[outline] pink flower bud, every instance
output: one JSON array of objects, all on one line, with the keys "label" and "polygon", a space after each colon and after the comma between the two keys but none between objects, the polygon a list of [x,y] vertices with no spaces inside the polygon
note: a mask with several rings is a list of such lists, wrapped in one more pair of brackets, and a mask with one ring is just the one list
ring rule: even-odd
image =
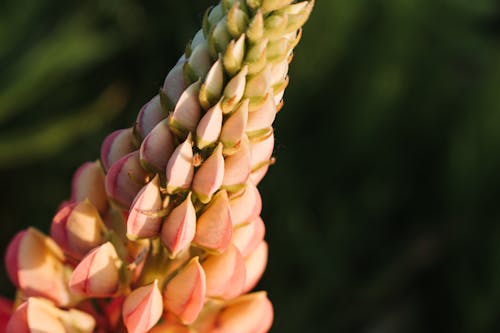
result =
[{"label": "pink flower bud", "polygon": [[206,281],[205,274],[199,262],[198,257],[195,257],[175,276],[168,283],[164,292],[164,302],[166,309],[175,315],[185,324],[190,324],[196,319],[202,308],[205,300],[206,286]]},{"label": "pink flower bud", "polygon": [[105,236],[104,224],[97,210],[90,201],[86,200],[79,203],[75,203],[63,206],[56,214],[53,219],[51,227],[51,236],[61,247],[66,252],[75,259],[80,259],[92,249],[104,242]]},{"label": "pink flower bud", "polygon": [[234,112],[225,122],[222,128],[220,136],[220,141],[224,144],[225,152],[231,152],[238,147],[240,143],[245,132],[247,123],[248,115],[248,110],[249,100],[245,98],[240,104]]},{"label": "pink flower bud", "polygon": [[2,297],[0,297],[0,332],[5,332],[6,330],[7,324],[11,315],[13,311],[13,303],[9,300]]},{"label": "pink flower bud", "polygon": [[195,237],[193,241],[194,243],[203,248],[220,253],[225,251],[230,243],[232,235],[232,222],[228,196],[226,190],[222,190],[216,193],[212,201],[199,218],[197,224]]},{"label": "pink flower bud", "polygon": [[137,194],[143,186],[148,175],[141,165],[139,159],[139,151],[135,151],[123,157],[112,165],[107,174],[105,180],[106,191],[108,195],[112,200],[123,208],[129,208]]},{"label": "pink flower bud", "polygon": [[104,184],[105,176],[100,163],[97,161],[95,162],[88,162],[79,167],[74,174],[72,180],[72,185],[71,200],[78,202],[88,199],[103,215],[108,210],[108,202]]},{"label": "pink flower bud", "polygon": [[147,103],[142,107],[138,114],[135,126],[135,131],[141,139],[144,139],[152,130],[157,124],[167,117],[167,113],[163,110],[160,99],[160,95],[156,95]]},{"label": "pink flower bud", "polygon": [[222,110],[218,102],[217,104],[207,111],[205,115],[202,118],[196,129],[196,139],[198,148],[203,149],[210,145],[215,143],[218,139],[221,132],[223,117]]},{"label": "pink flower bud", "polygon": [[67,287],[68,268],[63,263],[65,259],[62,251],[52,239],[33,228],[28,228],[27,230],[19,232],[13,239],[7,248],[5,260],[8,274],[11,280],[27,297],[36,296],[41,296],[50,299],[60,306],[66,306],[75,301]]},{"label": "pink flower bud", "polygon": [[247,181],[249,177],[251,170],[251,158],[250,145],[245,135],[242,139],[239,150],[232,155],[228,156],[225,160],[225,167],[224,176],[222,184],[223,188],[224,188],[231,192],[236,192],[242,189]]},{"label": "pink flower bud", "polygon": [[276,116],[276,106],[274,102],[274,97],[272,93],[268,93],[268,94],[263,105],[255,111],[249,113],[246,131],[248,136],[251,138],[258,137],[267,134],[272,129],[272,125]]},{"label": "pink flower bud", "polygon": [[171,71],[168,74],[164,82],[162,89],[169,101],[172,107],[176,105],[180,97],[187,87],[187,83],[185,81],[183,68],[186,60],[183,58],[181,58]]},{"label": "pink flower bud", "polygon": [[250,182],[247,182],[246,186],[242,192],[236,195],[231,197],[230,204],[231,209],[233,225],[237,226],[250,221],[254,219],[260,215],[262,207],[262,200],[259,192],[255,185]]},{"label": "pink flower bud", "polygon": [[231,113],[237,105],[241,100],[243,96],[245,91],[246,81],[246,76],[248,73],[248,66],[245,65],[236,76],[231,79],[226,86],[223,93],[224,97],[222,105],[223,112],[226,114]]},{"label": "pink flower bud", "polygon": [[105,138],[101,146],[101,160],[104,170],[108,171],[111,166],[117,161],[126,155],[132,152],[136,149],[133,143],[133,128],[127,128],[114,131]]},{"label": "pink flower bud", "polygon": [[209,332],[214,333],[264,333],[269,331],[271,327],[273,319],[273,308],[265,292],[258,292],[250,294],[244,295],[232,301],[220,311],[215,322],[215,327]]},{"label": "pink flower bud", "polygon": [[196,81],[201,78],[205,77],[210,68],[211,64],[211,60],[207,40],[201,39],[193,48],[191,54],[189,58],[184,66],[184,72],[192,81]]},{"label": "pink flower bud", "polygon": [[262,138],[251,141],[251,160],[252,170],[254,170],[265,164],[269,164],[269,159],[270,161],[274,148],[274,135],[272,131],[270,134]]},{"label": "pink flower bud", "polygon": [[175,148],[174,141],[174,136],[168,125],[168,120],[164,120],[159,122],[145,138],[142,143],[140,149],[140,158],[142,163],[151,170],[157,172],[164,172],[169,159],[171,156]]},{"label": "pink flower bud", "polygon": [[251,253],[257,248],[264,238],[265,234],[265,227],[264,223],[258,215],[256,218],[248,223],[234,229],[233,234],[232,242],[240,251],[243,257],[247,256]]},{"label": "pink flower bud", "polygon": [[111,297],[118,293],[120,288],[120,270],[122,267],[122,263],[118,256],[114,247],[109,241],[89,252],[76,267],[73,272],[69,283],[71,290],[77,293],[85,295],[88,297]]},{"label": "pink flower bud", "polygon": [[73,332],[90,333],[94,331],[95,321],[88,313],[73,309],[67,311],[58,309],[50,301],[40,298],[30,297],[16,309],[9,321],[6,329],[6,333],[26,333],[39,332],[62,333]]},{"label": "pink flower bud", "polygon": [[194,192],[198,197],[202,203],[208,203],[211,199],[214,193],[219,189],[222,184],[224,173],[224,166],[223,147],[221,143],[220,143],[212,153],[209,158],[204,161],[196,172],[193,179],[192,188]]},{"label": "pink flower bud", "polygon": [[200,89],[199,98],[200,104],[204,109],[208,109],[212,106],[217,103],[221,96],[222,90],[224,86],[224,72],[222,62],[220,59],[213,64],[208,73]]},{"label": "pink flower bud", "polygon": [[243,292],[245,293],[253,289],[261,278],[264,273],[267,264],[268,254],[268,243],[262,240],[258,245],[256,249],[245,258],[246,276],[245,287],[244,285]]},{"label": "pink flower bud", "polygon": [[195,131],[201,116],[201,107],[198,100],[198,96],[200,87],[200,81],[197,81],[189,86],[181,95],[169,120],[170,129],[179,136],[183,136],[189,132],[193,132]]},{"label": "pink flower bud", "polygon": [[209,256],[202,264],[203,269],[206,275],[206,294],[208,297],[221,298],[226,300],[234,298],[242,293],[245,281],[246,270],[244,260],[238,249],[234,245],[230,245],[222,254]]},{"label": "pink flower bud", "polygon": [[158,281],[156,280],[151,284],[140,287],[136,289],[126,297],[123,307],[122,314],[125,325],[129,333],[141,333],[146,332],[152,328],[158,321],[162,315],[163,309],[162,296],[158,287]]},{"label": "pink flower bud", "polygon": [[139,238],[149,238],[156,237],[160,230],[162,219],[162,217],[157,215],[158,211],[162,209],[163,203],[161,195],[158,174],[146,185],[145,185],[137,195],[132,204],[127,220],[127,236],[132,239]]},{"label": "pink flower bud", "polygon": [[196,227],[196,212],[191,199],[191,192],[189,192],[185,200],[178,206],[174,208],[164,221],[161,232],[161,240],[169,252],[171,257],[175,257],[182,251],[188,248],[195,235]]},{"label": "pink flower bud", "polygon": [[190,187],[194,173],[193,156],[191,133],[189,134],[186,140],[176,148],[168,162],[166,170],[167,185],[167,192],[171,194],[181,190],[186,190]]}]

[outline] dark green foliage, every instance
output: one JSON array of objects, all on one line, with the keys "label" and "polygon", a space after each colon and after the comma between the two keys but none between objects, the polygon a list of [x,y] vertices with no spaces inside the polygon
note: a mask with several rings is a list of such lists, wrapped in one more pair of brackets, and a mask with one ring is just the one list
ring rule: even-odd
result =
[{"label": "dark green foliage", "polygon": [[[273,332],[416,332],[498,332],[500,328],[500,12],[496,0],[318,0],[292,64],[285,105],[276,120],[276,162],[261,185],[270,254],[269,267],[259,288],[267,289],[275,305],[276,317]],[[100,142],[109,131],[131,125],[140,107],[153,96],[201,23],[203,11],[211,1],[106,1],[6,0],[0,4],[0,161],[2,252],[13,233],[33,224],[46,232],[58,204],[68,196],[71,174],[79,164],[98,157]],[[0,285],[2,294],[12,295],[12,289],[3,272]]]}]

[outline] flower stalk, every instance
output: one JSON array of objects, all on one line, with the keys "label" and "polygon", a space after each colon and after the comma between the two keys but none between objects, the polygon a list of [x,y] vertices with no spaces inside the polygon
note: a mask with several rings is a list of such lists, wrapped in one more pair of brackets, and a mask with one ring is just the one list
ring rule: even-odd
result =
[{"label": "flower stalk", "polygon": [[[115,131],[103,140],[99,161],[85,163],[74,173],[71,198],[63,204],[53,220],[51,238],[32,228],[18,234],[9,245],[6,260],[9,276],[18,289],[17,308],[7,311],[8,320],[2,319],[9,333],[39,330],[59,332],[189,332],[196,333],[215,332],[263,333],[270,329],[273,319],[273,307],[265,292],[248,293],[255,287],[264,272],[267,262],[268,246],[265,240],[265,224],[261,217],[262,200],[257,186],[274,160],[272,156],[274,145],[273,123],[283,104],[283,94],[288,82],[288,70],[294,48],[300,39],[302,27],[314,6],[314,0],[298,2],[290,0],[223,0],[206,11],[202,26],[168,75],[158,93],[142,107],[133,126]],[[94,309],[90,304],[99,304],[99,311]],[[39,279],[48,282],[40,286]]]}]

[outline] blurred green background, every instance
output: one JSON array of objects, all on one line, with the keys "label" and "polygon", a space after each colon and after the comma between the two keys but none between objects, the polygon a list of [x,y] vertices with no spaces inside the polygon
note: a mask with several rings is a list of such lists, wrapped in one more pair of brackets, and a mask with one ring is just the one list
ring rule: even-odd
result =
[{"label": "blurred green background", "polygon": [[[267,289],[275,307],[275,322],[272,332],[360,332],[364,333],[435,332],[500,332],[500,6],[494,0],[318,0],[290,70],[290,85],[276,123],[276,162],[261,185],[270,254],[268,270],[258,288]],[[81,163],[98,158],[101,141],[111,130],[131,126],[140,107],[153,96],[199,26],[204,10],[213,1],[127,0],[5,0],[0,3],[0,211],[2,254],[12,234],[32,224],[47,232],[58,204],[69,196],[70,176]],[[0,272],[0,293],[10,296],[14,293],[3,268]]]}]

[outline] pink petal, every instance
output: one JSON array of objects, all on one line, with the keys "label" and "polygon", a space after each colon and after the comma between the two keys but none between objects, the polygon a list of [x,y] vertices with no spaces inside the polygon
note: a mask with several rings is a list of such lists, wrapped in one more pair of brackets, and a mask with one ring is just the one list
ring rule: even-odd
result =
[{"label": "pink petal", "polygon": [[268,256],[268,245],[266,241],[261,241],[258,245],[256,249],[245,258],[246,276],[245,287],[244,285],[243,292],[245,293],[253,289],[257,284],[261,278],[264,273],[267,264]]},{"label": "pink petal", "polygon": [[264,223],[258,215],[255,219],[250,222],[239,227],[234,229],[233,234],[232,242],[240,251],[243,257],[247,256],[251,253],[257,248],[264,238],[265,234],[265,227]]},{"label": "pink petal", "polygon": [[145,138],[142,143],[140,149],[140,159],[143,164],[153,171],[158,172],[163,172],[167,165],[168,161],[172,154],[175,148],[174,141],[174,136],[168,125],[168,119],[163,121],[159,122]]},{"label": "pink petal", "polygon": [[206,210],[202,213],[197,222],[196,235],[193,241],[200,247],[220,253],[226,250],[230,243],[232,235],[232,222],[228,196],[226,190],[221,190],[216,194]]},{"label": "pink petal", "polygon": [[168,282],[164,292],[164,302],[166,309],[174,314],[185,324],[191,324],[198,316],[204,304],[206,289],[205,274],[198,260],[198,257],[194,257],[172,280]]},{"label": "pink petal", "polygon": [[164,221],[161,233],[161,240],[170,253],[171,257],[175,257],[182,251],[188,248],[195,235],[196,225],[196,212],[191,199],[191,192],[189,192],[185,200],[178,206],[174,208]]},{"label": "pink petal", "polygon": [[246,270],[243,258],[238,249],[235,246],[231,245],[222,254],[209,256],[202,264],[204,270],[206,275],[206,293],[208,297],[222,298],[226,300],[234,298],[242,293],[245,282]]},{"label": "pink petal", "polygon": [[135,151],[123,157],[112,165],[107,174],[105,180],[106,191],[108,195],[115,203],[128,210],[137,194],[143,186],[148,175],[141,165],[139,159],[139,151]]},{"label": "pink petal", "polygon": [[124,302],[122,311],[123,319],[129,333],[143,333],[148,331],[156,324],[162,315],[163,309],[162,296],[159,289],[157,279],[153,283],[136,289],[132,293],[128,295]]},{"label": "pink petal", "polygon": [[84,201],[86,199],[90,200],[95,207],[103,214],[108,210],[108,202],[104,184],[105,180],[105,176],[100,163],[98,161],[94,162],[88,162],[79,167],[72,177],[72,189],[71,200],[78,202]]},{"label": "pink petal", "polygon": [[163,203],[160,190],[159,178],[157,175],[153,180],[143,187],[134,200],[131,207],[127,220],[127,236],[134,238],[148,238],[157,236],[161,226],[162,217],[158,216],[154,216],[154,213],[162,209]]},{"label": "pink petal", "polygon": [[204,161],[196,172],[193,179],[192,188],[202,203],[208,203],[211,199],[214,193],[219,189],[222,184],[224,173],[224,158],[222,152],[222,144],[220,143],[208,158]]},{"label": "pink petal", "polygon": [[168,162],[166,170],[167,186],[167,192],[171,194],[180,190],[185,190],[189,189],[194,173],[193,159],[192,142],[191,135],[188,135],[187,139],[177,147]]},{"label": "pink petal", "polygon": [[138,114],[135,126],[135,130],[139,137],[143,139],[148,135],[157,124],[167,117],[167,113],[163,109],[161,104],[159,95],[156,95],[147,103],[142,107]]},{"label": "pink petal", "polygon": [[126,155],[132,152],[136,149],[133,143],[133,128],[127,128],[114,131],[105,138],[101,146],[101,160],[104,170],[108,171],[111,165]]}]

